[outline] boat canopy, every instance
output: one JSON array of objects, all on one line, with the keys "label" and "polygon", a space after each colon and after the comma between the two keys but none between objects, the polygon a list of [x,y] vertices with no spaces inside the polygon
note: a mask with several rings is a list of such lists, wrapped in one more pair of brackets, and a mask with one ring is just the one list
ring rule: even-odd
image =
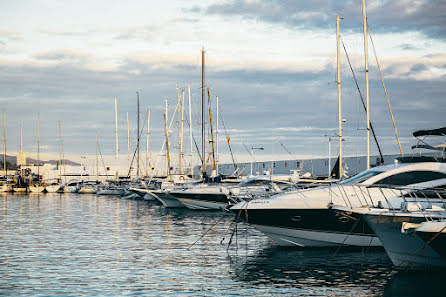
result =
[{"label": "boat canopy", "polygon": [[429,130],[422,130],[416,131],[413,133],[414,137],[427,136],[446,136],[446,127],[443,127],[441,128]]}]

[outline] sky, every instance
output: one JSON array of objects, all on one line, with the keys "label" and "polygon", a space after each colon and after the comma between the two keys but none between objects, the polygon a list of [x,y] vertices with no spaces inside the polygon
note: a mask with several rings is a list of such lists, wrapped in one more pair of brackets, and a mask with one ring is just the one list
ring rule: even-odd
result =
[{"label": "sky", "polygon": [[[241,157],[254,147],[255,156],[312,157],[328,155],[328,138],[337,133],[338,117],[336,71],[336,14],[341,16],[340,34],[352,64],[361,92],[365,94],[364,47],[361,0],[334,1],[318,0],[310,1],[270,0],[148,1],[141,0],[119,1],[107,0],[85,1],[16,0],[0,2],[0,110],[6,114],[7,151],[13,153],[19,149],[21,124],[23,128],[24,148],[30,156],[37,151],[37,115],[40,114],[41,153],[50,155],[58,152],[58,122],[60,120],[64,152],[73,155],[95,155],[97,132],[102,153],[109,155],[115,154],[114,97],[118,104],[119,155],[127,155],[127,111],[131,128],[131,151],[135,148],[136,128],[136,91],[140,96],[141,126],[146,125],[147,109],[151,109],[150,126],[150,151],[160,152],[164,139],[164,108],[166,98],[169,103],[169,119],[173,118],[177,100],[177,88],[187,91],[184,100],[188,101],[187,84],[191,85],[193,134],[199,148],[201,140],[198,117],[200,113],[201,95],[201,48],[206,52],[206,84],[210,90],[213,111],[215,111],[215,97],[219,95],[220,119],[220,153],[228,157],[227,134],[235,155]],[[416,143],[412,131],[445,126],[446,64],[446,2],[438,0],[367,0],[368,21],[404,152],[412,153],[410,146]],[[341,54],[341,78],[344,126],[344,149],[346,155],[365,155],[366,119],[345,53]],[[384,154],[399,153],[372,45],[369,38],[370,109],[371,121]],[[172,121],[171,150],[178,151],[177,123]],[[189,150],[188,131],[185,127],[185,151]],[[332,155],[337,154],[337,142],[332,140]],[[378,152],[372,139],[371,153]]]}]

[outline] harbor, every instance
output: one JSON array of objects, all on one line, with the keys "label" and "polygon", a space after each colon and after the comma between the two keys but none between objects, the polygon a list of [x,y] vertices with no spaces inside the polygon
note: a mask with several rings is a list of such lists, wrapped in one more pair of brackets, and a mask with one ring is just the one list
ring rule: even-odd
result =
[{"label": "harbor", "polygon": [[233,220],[232,216],[222,213],[181,210],[169,210],[153,202],[74,194],[54,194],[8,195],[2,194],[0,198],[2,210],[2,239],[0,247],[2,258],[0,287],[3,294],[16,296],[56,294],[66,296],[116,296],[117,291],[126,296],[143,295],[182,295],[269,296],[274,295],[331,296],[418,296],[428,293],[434,294],[441,286],[442,273],[426,273],[398,274],[393,271],[391,263],[383,250],[354,251],[341,249],[336,255],[334,250],[309,250],[280,248],[270,242],[259,232],[240,223],[237,238],[228,246],[229,236],[223,236]]},{"label": "harbor", "polygon": [[342,1],[338,3],[308,3],[259,0],[191,1],[170,0],[156,7],[139,0],[125,5],[102,2],[86,5],[38,0],[22,8],[18,3],[5,4],[6,18],[0,21],[0,98],[1,124],[0,179],[0,296],[444,296],[442,280],[446,274],[446,125],[444,121],[446,85],[446,41],[441,20],[446,6],[436,1]]}]

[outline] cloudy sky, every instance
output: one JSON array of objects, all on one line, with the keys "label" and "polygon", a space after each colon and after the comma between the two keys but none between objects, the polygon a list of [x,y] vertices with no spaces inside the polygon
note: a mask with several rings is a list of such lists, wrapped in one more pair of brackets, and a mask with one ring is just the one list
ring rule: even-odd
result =
[{"label": "cloudy sky", "polygon": [[[200,49],[206,49],[206,78],[213,101],[218,94],[220,101],[220,110],[235,153],[246,156],[246,147],[265,147],[256,154],[288,155],[283,146],[295,156],[319,156],[328,154],[327,135],[335,133],[337,128],[336,37],[335,16],[341,15],[341,34],[363,94],[365,89],[361,0],[334,1],[318,0],[309,1],[271,0],[148,1],[140,0],[121,1],[107,0],[85,1],[16,0],[0,2],[0,110],[6,114],[7,150],[14,153],[19,147],[19,127],[23,123],[25,152],[36,152],[37,114],[41,116],[41,150],[46,153],[58,152],[57,120],[61,121],[64,151],[71,154],[95,154],[95,133],[98,132],[103,154],[114,154],[114,97],[118,99],[119,145],[121,154],[127,154],[126,112],[129,112],[133,136],[136,122],[136,91],[140,93],[142,116],[141,123],[145,121],[147,107],[151,109],[151,148],[155,153],[161,149],[164,131],[163,120],[164,101],[168,97],[171,115],[176,103],[176,86],[183,90],[190,84],[195,108],[200,111],[201,91]],[[444,126],[446,83],[446,2],[439,0],[368,0],[368,20],[404,150],[408,154],[414,141],[410,134],[415,130]],[[346,154],[365,154],[365,117],[350,69],[343,54],[341,75],[345,143]],[[398,152],[393,130],[372,47],[369,41],[371,119],[384,153],[391,154]],[[196,117],[193,109],[194,134],[197,142],[201,142]],[[220,141],[220,152],[227,154],[226,140]]]}]

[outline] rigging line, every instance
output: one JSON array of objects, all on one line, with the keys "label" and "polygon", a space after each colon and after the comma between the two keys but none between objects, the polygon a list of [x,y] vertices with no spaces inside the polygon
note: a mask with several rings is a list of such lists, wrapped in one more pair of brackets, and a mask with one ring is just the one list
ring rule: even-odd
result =
[{"label": "rigging line", "polygon": [[235,169],[237,169],[237,167],[234,156],[231,145],[230,144],[230,138],[226,128],[222,113],[220,110],[219,114],[224,128],[227,139],[227,141],[231,156],[234,168]]},{"label": "rigging line", "polygon": [[295,160],[297,161],[296,157],[287,149],[283,143],[279,140],[279,144],[291,155],[294,159]]},{"label": "rigging line", "polygon": [[98,150],[100,154],[102,162],[104,167],[104,171],[106,175],[107,179],[108,177],[108,176],[105,163],[102,155],[99,143],[97,143]]},{"label": "rigging line", "polygon": [[[138,148],[137,146],[134,151],[134,153],[131,161],[130,164],[129,170],[127,176],[130,177],[131,170],[133,162],[135,158]],[[138,138],[141,139],[141,137],[144,131],[146,122],[147,120],[147,118],[144,120],[143,127],[140,132]]]},{"label": "rigging line", "polygon": [[[365,104],[364,99],[360,90],[355,73],[354,72],[351,62],[344,43],[341,37],[341,42],[343,46],[346,56],[347,60],[351,70],[356,86],[359,93],[360,98],[365,111],[367,111],[367,108]],[[376,144],[380,155],[381,163],[384,163],[384,160],[383,155],[376,136],[376,135],[372,124],[370,120],[370,128],[374,138]]]},{"label": "rigging line", "polygon": [[[176,112],[178,108],[178,104],[177,102],[177,107],[175,109],[173,115],[172,113],[171,122],[169,124],[168,130],[170,131],[173,124],[174,119],[176,114]],[[166,140],[165,139],[159,153],[159,156],[161,156],[163,151],[166,144]],[[162,158],[160,157],[158,157],[156,162],[155,164],[155,168],[158,168],[158,164]]]},{"label": "rigging line", "polygon": [[201,236],[191,245],[187,248],[187,250],[191,250],[189,249],[191,248],[200,240],[211,230],[225,217],[223,216],[221,216],[209,229],[205,231],[205,233]]},{"label": "rigging line", "polygon": [[[192,139],[195,145],[195,147],[197,151],[198,155],[200,159],[200,163],[202,163],[202,157],[197,144],[196,140],[195,139],[193,131],[192,133]],[[189,119],[187,113],[185,114],[186,122],[191,125],[189,126],[192,127],[192,120],[191,118],[189,122]],[[192,156],[192,152],[190,152],[191,154]],[[191,166],[192,168],[192,163]]]},{"label": "rigging line", "polygon": [[370,39],[372,46],[374,52],[375,58],[381,79],[383,88],[386,96],[388,108],[391,116],[392,121],[394,128],[394,130],[398,145],[400,152],[402,158],[403,156],[404,158],[402,149],[398,135],[396,126],[392,110],[390,104],[390,102],[386,88],[383,78],[380,66],[378,60],[374,44],[370,30],[369,26],[367,24],[367,27],[369,34]]}]

